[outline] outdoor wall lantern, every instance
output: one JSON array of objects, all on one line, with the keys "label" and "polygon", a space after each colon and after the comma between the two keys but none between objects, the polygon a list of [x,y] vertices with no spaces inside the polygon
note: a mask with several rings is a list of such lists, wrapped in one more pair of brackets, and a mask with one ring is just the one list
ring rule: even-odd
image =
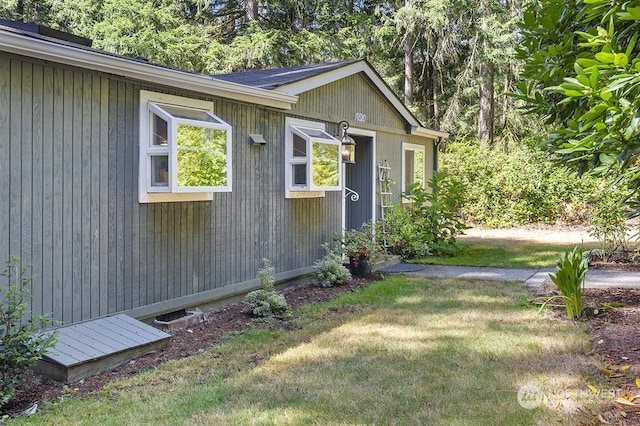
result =
[{"label": "outdoor wall lantern", "polygon": [[343,163],[348,164],[355,164],[355,148],[356,144],[353,138],[349,136],[347,131],[349,127],[349,123],[344,120],[338,123],[339,132],[341,131],[340,139],[341,143],[341,154]]}]

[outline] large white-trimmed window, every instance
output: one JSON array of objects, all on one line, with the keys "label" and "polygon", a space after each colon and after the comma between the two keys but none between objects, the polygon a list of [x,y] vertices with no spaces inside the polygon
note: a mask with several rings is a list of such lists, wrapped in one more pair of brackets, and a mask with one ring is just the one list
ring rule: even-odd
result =
[{"label": "large white-trimmed window", "polygon": [[206,101],[140,90],[140,136],[139,199],[140,203],[155,202],[212,200],[214,192],[231,192],[232,163],[231,126],[213,114],[213,103]]},{"label": "large white-trimmed window", "polygon": [[425,147],[420,145],[406,143],[402,143],[402,191],[403,193],[407,192],[408,186],[414,183],[418,183],[423,187],[425,187],[426,171],[426,155]]},{"label": "large white-trimmed window", "polygon": [[297,198],[322,197],[325,191],[342,191],[341,142],[324,131],[324,124],[299,119],[287,118],[285,122],[286,131],[285,138],[286,174],[286,198]]}]

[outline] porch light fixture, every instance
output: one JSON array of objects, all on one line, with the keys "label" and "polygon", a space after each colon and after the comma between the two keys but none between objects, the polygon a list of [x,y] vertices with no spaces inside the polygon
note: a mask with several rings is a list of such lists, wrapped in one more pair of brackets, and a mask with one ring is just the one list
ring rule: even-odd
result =
[{"label": "porch light fixture", "polygon": [[356,144],[353,138],[349,136],[347,131],[349,127],[349,123],[344,120],[338,123],[339,133],[341,143],[341,154],[343,163],[348,164],[355,164],[355,148]]}]

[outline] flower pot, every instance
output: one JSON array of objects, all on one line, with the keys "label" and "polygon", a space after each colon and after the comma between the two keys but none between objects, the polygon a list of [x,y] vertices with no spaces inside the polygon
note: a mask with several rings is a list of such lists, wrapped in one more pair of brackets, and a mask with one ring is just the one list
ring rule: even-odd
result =
[{"label": "flower pot", "polygon": [[352,275],[357,276],[362,276],[367,275],[371,273],[371,264],[366,261],[354,259],[350,259],[349,265],[349,269]]}]

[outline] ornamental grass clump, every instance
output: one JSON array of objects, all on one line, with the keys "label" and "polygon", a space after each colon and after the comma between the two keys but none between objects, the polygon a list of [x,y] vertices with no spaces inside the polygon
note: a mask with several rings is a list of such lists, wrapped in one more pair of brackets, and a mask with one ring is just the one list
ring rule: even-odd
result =
[{"label": "ornamental grass clump", "polygon": [[245,300],[247,306],[244,310],[245,313],[258,317],[266,317],[276,315],[285,315],[289,310],[289,306],[284,296],[276,291],[274,286],[275,282],[275,270],[270,264],[268,258],[263,258],[263,267],[258,270],[258,277],[262,288],[251,292],[246,295]]},{"label": "ornamental grass clump", "polygon": [[573,249],[564,253],[561,257],[558,264],[558,269],[555,274],[550,275],[551,280],[556,284],[562,295],[553,297],[546,302],[545,305],[551,300],[557,298],[563,299],[566,307],[567,315],[570,319],[582,317],[583,313],[583,302],[582,291],[588,267],[588,260],[582,256],[582,252],[575,246]]}]

